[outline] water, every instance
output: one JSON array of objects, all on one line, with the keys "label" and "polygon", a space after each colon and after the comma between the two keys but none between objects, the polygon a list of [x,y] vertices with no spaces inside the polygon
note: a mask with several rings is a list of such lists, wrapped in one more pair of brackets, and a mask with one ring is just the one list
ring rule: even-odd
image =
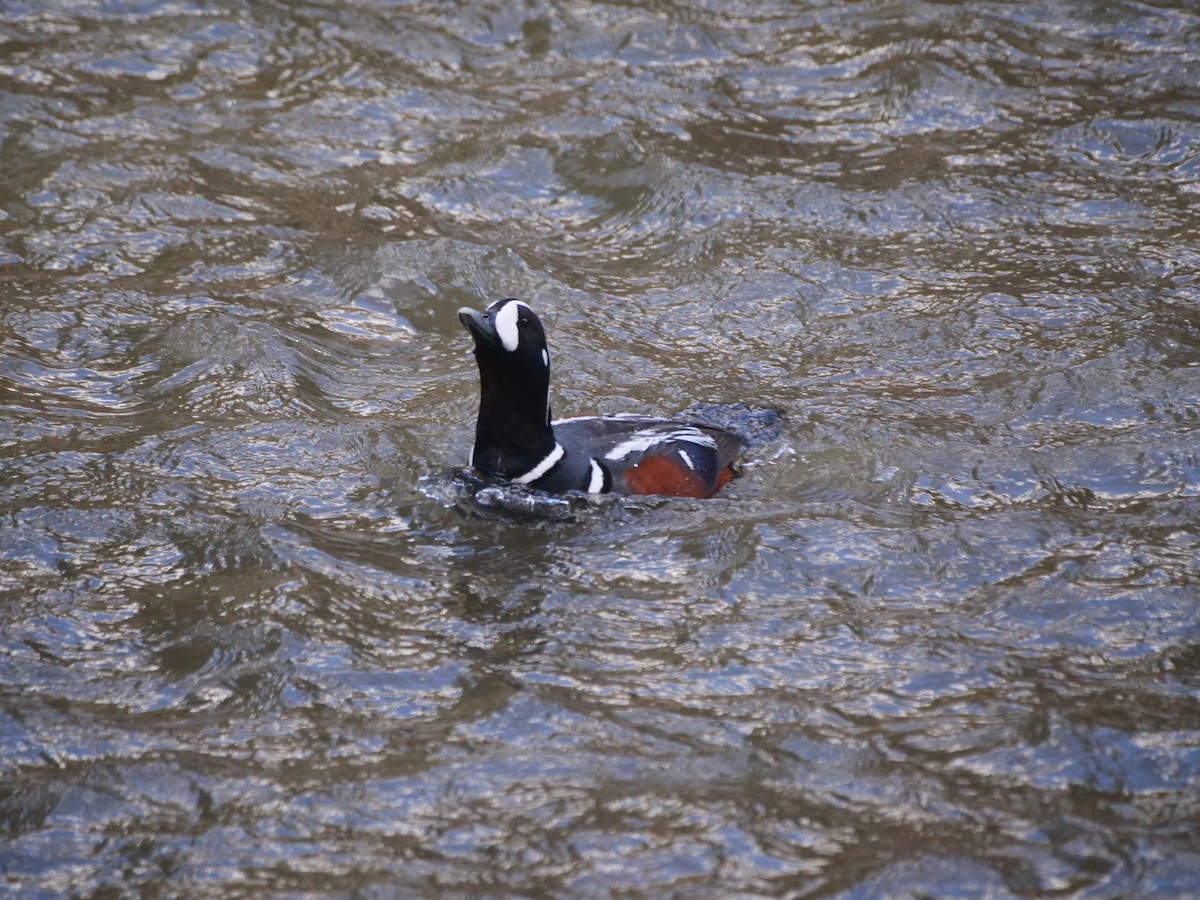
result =
[{"label": "water", "polygon": [[[1200,889],[1200,17],[1182,5],[1049,3],[552,4],[116,2],[0,4],[0,885],[20,896],[201,895],[839,896],[1190,896]],[[563,515],[517,516],[471,502],[452,479],[470,450],[477,377],[454,310],[504,296],[527,298],[550,330],[555,413],[671,413],[697,402],[750,402],[785,410],[788,427],[717,500],[578,503]]]}]

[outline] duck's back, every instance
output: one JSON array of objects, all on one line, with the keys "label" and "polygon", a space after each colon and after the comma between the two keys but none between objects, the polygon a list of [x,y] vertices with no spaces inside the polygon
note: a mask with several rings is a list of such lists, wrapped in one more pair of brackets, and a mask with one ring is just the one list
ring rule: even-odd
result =
[{"label": "duck's back", "polygon": [[742,439],[732,432],[699,423],[666,420],[640,415],[616,415],[612,416],[587,416],[554,421],[553,426],[556,439],[566,452],[566,460],[574,460],[569,476],[579,478],[586,473],[580,462],[586,461],[586,472],[590,485],[579,489],[596,491],[594,484],[603,481],[602,490],[628,494],[658,494],[702,498],[709,497],[727,483],[732,476],[732,463],[744,446]]}]

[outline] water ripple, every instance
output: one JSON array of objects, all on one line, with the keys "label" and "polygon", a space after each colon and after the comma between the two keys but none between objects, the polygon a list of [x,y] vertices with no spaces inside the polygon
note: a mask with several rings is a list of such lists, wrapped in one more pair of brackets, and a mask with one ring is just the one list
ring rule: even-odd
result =
[{"label": "water ripple", "polygon": [[[198,3],[192,2],[7,3],[0,12],[0,271],[0,866],[14,892],[543,894],[1189,896],[1196,892],[1197,650],[1198,378],[1196,12],[1147,4],[674,4]],[[529,299],[550,330],[554,413],[677,412],[707,401],[779,407],[787,425],[713,501],[573,500],[562,515],[519,515],[470,500],[453,476],[468,458],[478,378],[454,310],[507,296]]]}]

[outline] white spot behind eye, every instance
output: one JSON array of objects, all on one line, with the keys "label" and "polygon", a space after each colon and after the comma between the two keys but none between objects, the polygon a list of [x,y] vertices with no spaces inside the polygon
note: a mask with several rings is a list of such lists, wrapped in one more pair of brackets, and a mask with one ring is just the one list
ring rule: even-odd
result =
[{"label": "white spot behind eye", "polygon": [[542,357],[544,365],[548,367],[549,365],[548,354],[547,350],[543,349],[542,352]]},{"label": "white spot behind eye", "polygon": [[495,320],[495,329],[504,349],[510,352],[515,351],[519,344],[519,334],[517,322],[521,308],[530,309],[524,302],[514,300],[504,305],[496,315]]}]

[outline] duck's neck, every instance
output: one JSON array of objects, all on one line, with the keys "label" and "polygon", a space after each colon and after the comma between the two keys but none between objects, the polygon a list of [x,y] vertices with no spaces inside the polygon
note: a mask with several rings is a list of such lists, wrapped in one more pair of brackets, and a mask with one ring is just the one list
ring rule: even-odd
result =
[{"label": "duck's neck", "polygon": [[499,372],[488,372],[481,366],[481,396],[471,465],[489,474],[504,478],[517,478],[531,471],[554,451],[556,443],[550,421],[548,394],[549,382],[548,375],[533,383],[527,378],[501,377]]}]

